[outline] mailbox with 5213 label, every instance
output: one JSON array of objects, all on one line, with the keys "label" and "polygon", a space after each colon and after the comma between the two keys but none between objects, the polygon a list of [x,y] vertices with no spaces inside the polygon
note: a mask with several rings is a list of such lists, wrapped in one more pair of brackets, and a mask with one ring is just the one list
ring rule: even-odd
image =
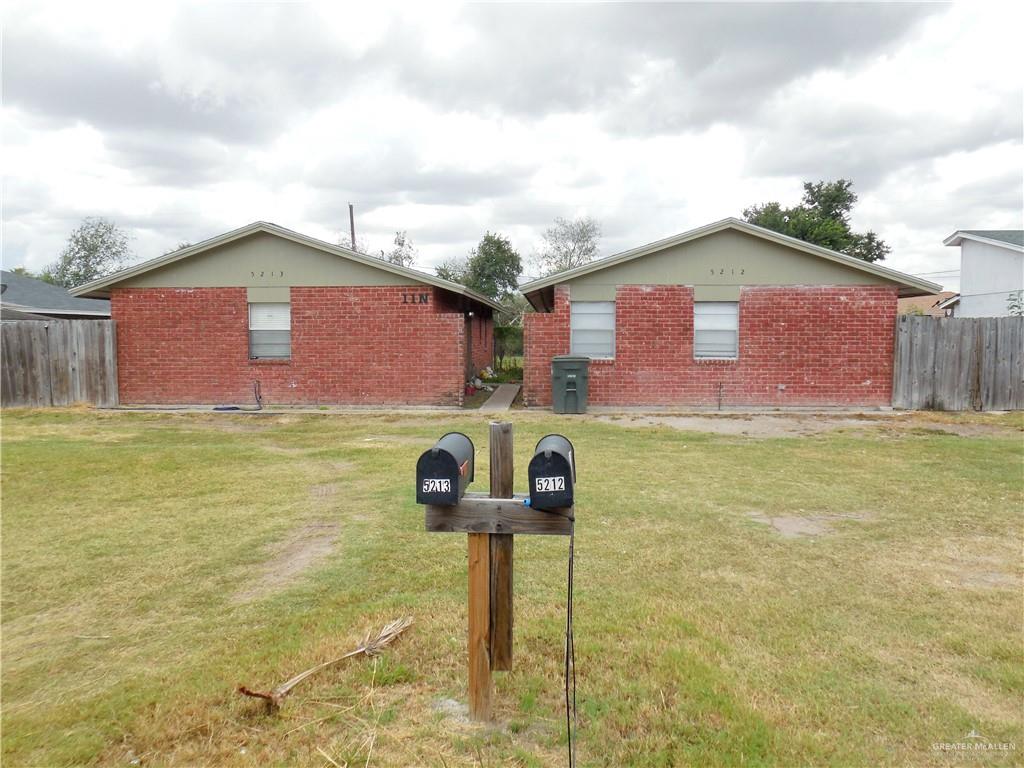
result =
[{"label": "mailbox with 5213 label", "polygon": [[465,492],[466,486],[474,480],[474,447],[472,441],[466,435],[456,432],[450,432],[441,437],[434,446],[421,455],[416,465],[417,503],[442,506],[453,506],[459,503]]},{"label": "mailbox with 5213 label", "polygon": [[542,510],[552,510],[572,507],[574,503],[575,468],[573,447],[570,441],[562,435],[552,434],[544,437],[538,442],[528,468],[530,501],[531,507]]}]

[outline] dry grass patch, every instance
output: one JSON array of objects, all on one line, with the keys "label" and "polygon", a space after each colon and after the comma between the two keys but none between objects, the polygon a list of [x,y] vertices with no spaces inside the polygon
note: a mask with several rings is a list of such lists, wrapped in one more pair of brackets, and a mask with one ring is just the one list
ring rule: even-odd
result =
[{"label": "dry grass patch", "polygon": [[[340,532],[338,523],[316,522],[306,524],[290,534],[284,541],[274,546],[268,559],[259,566],[250,586],[245,587],[235,595],[236,602],[245,602],[264,597],[287,587],[323,561],[331,554]],[[330,485],[316,486],[323,489]]]},{"label": "dry grass patch", "polygon": [[[497,677],[497,726],[467,727],[437,704],[465,698],[465,536],[426,535],[411,480],[415,459],[442,431],[463,430],[477,443],[477,488],[487,487],[487,419],[471,413],[408,415],[350,414],[233,417],[50,410],[3,414],[2,697],[4,765],[331,765],[564,765],[561,659],[566,542],[552,537],[516,537],[515,670]],[[518,490],[535,440],[554,430],[571,436],[578,452],[576,636],[580,688],[580,765],[885,765],[944,766],[952,760],[931,745],[961,739],[973,728],[995,742],[1023,743],[1024,655],[1021,651],[1022,442],[1018,415],[884,415],[810,435],[780,438],[683,430],[657,425],[628,429],[602,420],[513,411]],[[331,668],[311,680],[275,715],[234,692],[238,683],[272,684],[351,649],[367,632],[400,615],[414,615],[416,625],[380,659]],[[832,529],[787,539],[774,523],[791,519]],[[1020,752],[986,754],[979,764],[1017,765]]]}]

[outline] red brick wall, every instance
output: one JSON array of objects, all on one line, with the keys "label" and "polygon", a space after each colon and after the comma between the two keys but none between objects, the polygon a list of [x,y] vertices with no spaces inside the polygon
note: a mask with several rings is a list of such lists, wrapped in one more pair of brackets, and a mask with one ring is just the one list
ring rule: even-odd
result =
[{"label": "red brick wall", "polygon": [[523,347],[524,351],[523,380],[523,403],[528,406],[546,406],[551,404],[551,384],[550,361],[554,355],[568,354],[570,349],[569,294],[568,286],[555,286],[554,311],[550,313],[532,312],[524,313]]},{"label": "red brick wall", "polygon": [[[740,303],[739,357],[734,361],[693,360],[693,288],[684,286],[651,286],[619,285],[616,298],[616,359],[590,362],[590,403],[597,405],[717,405],[720,385],[723,405],[828,405],[883,406],[891,404],[892,365],[897,296],[895,286],[771,286],[742,288]],[[554,313],[526,315],[524,397],[528,405],[550,405],[550,357],[569,352],[569,288],[557,286]]]},{"label": "red brick wall", "polygon": [[[117,332],[120,401],[124,403],[252,403],[252,382],[259,379],[265,404],[458,404],[462,403],[465,353],[464,318],[460,312],[441,312],[434,288],[414,287],[292,287],[291,292],[291,360],[249,360],[248,355],[248,309],[246,288],[123,288],[113,290],[111,309]],[[402,303],[402,293],[429,294],[428,304]]]}]

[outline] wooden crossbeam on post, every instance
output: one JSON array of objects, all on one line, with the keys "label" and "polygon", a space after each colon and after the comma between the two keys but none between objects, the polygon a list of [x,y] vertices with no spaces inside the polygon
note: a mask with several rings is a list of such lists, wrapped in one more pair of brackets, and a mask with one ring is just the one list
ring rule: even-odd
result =
[{"label": "wooden crossbeam on post", "polygon": [[571,535],[573,508],[543,511],[524,506],[525,495],[518,494],[508,499],[493,499],[483,495],[467,493],[455,507],[445,506],[425,505],[425,529],[429,532],[454,533],[497,533],[539,535]]}]

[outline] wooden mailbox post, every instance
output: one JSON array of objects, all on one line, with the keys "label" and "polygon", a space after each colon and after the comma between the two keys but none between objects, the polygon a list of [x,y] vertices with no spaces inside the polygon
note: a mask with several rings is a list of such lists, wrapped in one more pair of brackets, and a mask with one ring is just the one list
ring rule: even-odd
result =
[{"label": "wooden mailbox post", "polygon": [[490,494],[467,493],[454,505],[425,505],[426,531],[431,532],[460,532],[468,534],[468,701],[470,718],[479,721],[491,720],[492,714],[492,671],[512,670],[513,610],[513,550],[514,534],[570,535],[573,529],[574,507],[543,511],[527,505],[525,495],[513,493],[513,445],[512,424],[505,422],[491,422],[490,427]]}]

